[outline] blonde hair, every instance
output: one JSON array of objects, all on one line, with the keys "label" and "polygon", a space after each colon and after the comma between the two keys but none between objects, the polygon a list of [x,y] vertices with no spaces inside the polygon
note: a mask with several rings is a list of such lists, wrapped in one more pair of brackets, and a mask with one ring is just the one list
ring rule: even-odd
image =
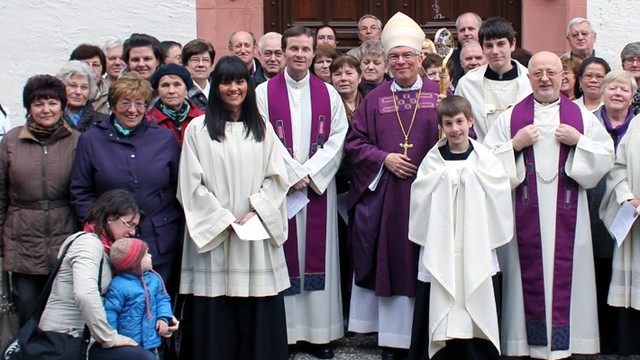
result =
[{"label": "blonde hair", "polygon": [[149,81],[145,79],[138,73],[133,71],[127,73],[112,83],[109,88],[108,101],[111,108],[115,108],[117,101],[121,98],[128,95],[138,96],[145,99],[145,107],[148,107],[152,99],[152,90]]}]

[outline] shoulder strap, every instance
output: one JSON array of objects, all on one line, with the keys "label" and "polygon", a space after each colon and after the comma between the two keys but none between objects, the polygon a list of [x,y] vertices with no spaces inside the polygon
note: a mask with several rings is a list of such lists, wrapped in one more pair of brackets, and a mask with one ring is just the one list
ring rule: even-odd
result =
[{"label": "shoulder strap", "polygon": [[46,283],[42,291],[39,296],[31,316],[39,320],[46,305],[46,303],[50,294],[52,285],[54,281],[68,250],[73,243],[77,238],[86,232],[80,232],[66,245],[61,254],[54,268],[50,273]]}]

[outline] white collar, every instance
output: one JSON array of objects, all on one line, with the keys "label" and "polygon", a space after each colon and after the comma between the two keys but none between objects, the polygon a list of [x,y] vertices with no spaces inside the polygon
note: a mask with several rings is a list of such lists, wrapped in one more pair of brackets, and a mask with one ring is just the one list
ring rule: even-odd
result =
[{"label": "white collar", "polygon": [[392,92],[403,92],[414,91],[418,90],[422,87],[423,83],[422,79],[420,75],[419,76],[418,74],[417,79],[414,83],[414,84],[407,88],[404,88],[397,84],[395,80],[393,81],[392,82],[390,87]]}]

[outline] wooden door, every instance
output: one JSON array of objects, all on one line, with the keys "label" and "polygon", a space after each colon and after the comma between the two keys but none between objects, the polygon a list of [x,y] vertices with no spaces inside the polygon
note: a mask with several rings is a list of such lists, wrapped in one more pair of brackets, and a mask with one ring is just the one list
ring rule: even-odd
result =
[{"label": "wooden door", "polygon": [[306,26],[314,29],[325,23],[336,29],[339,42],[339,49],[347,50],[359,44],[357,33],[357,23],[360,17],[365,14],[372,14],[380,18],[383,24],[399,10],[411,17],[422,26],[426,33],[431,39],[439,27],[446,27],[456,35],[455,28],[455,20],[459,14],[470,11],[478,13],[483,19],[495,16],[503,17],[512,23],[517,34],[519,46],[522,46],[520,35],[521,25],[521,0],[326,0],[266,0],[264,4],[264,16],[265,32],[274,31],[282,33],[288,28],[297,25]]}]

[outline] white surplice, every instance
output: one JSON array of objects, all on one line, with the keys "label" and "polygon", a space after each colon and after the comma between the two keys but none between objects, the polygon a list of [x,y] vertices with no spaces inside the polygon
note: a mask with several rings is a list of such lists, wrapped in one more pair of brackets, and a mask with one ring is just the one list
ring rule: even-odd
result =
[{"label": "white surplice", "polygon": [[447,345],[446,340],[480,338],[490,340],[499,351],[498,317],[492,280],[492,276],[499,271],[495,255],[495,249],[509,242],[514,234],[511,191],[509,180],[500,161],[480,143],[471,140],[474,149],[466,160],[445,161],[438,148],[445,145],[447,139],[442,139],[429,152],[419,167],[416,179],[412,185],[409,227],[409,239],[421,246],[421,270],[429,274],[431,285],[429,308],[429,357]]},{"label": "white surplice", "polygon": [[503,111],[495,109],[500,108],[505,108],[513,105],[529,95],[532,91],[527,75],[528,69],[518,62],[514,60],[518,71],[518,77],[513,80],[507,80],[499,81],[486,79],[484,75],[487,70],[488,64],[483,65],[477,68],[471,70],[460,79],[454,93],[467,99],[471,104],[474,117],[474,130],[477,136],[478,141],[482,142],[492,125],[494,121]]},{"label": "white surplice", "polygon": [[[601,217],[606,226],[610,227],[622,203],[628,200],[640,198],[640,144],[638,140],[640,135],[640,117],[635,117],[631,122],[627,131],[619,143],[614,166],[607,177],[607,183],[606,192],[601,205],[600,212]],[[640,311],[640,223],[637,219],[620,247],[614,247],[612,280],[609,289],[608,304],[618,307],[633,308]]]},{"label": "white surplice", "polygon": [[[311,115],[312,110],[309,81],[309,73],[300,81],[293,80],[285,70],[285,77],[290,108],[294,159],[283,145],[280,146],[281,154],[285,161],[291,186],[308,174],[311,180],[310,185],[302,192],[314,191],[318,194],[327,193],[326,251],[325,256],[325,290],[303,291],[299,294],[285,297],[288,339],[291,345],[300,340],[318,344],[323,344],[342,337],[344,333],[341,297],[338,245],[337,203],[335,176],[342,159],[344,141],[348,128],[346,113],[340,96],[334,88],[327,84],[331,106],[331,124],[329,136],[323,147],[319,149],[309,160],[310,136],[312,129]],[[306,224],[307,211],[306,206],[296,217],[300,274],[304,274],[305,262]],[[269,116],[268,81],[255,88],[260,113],[268,122]],[[304,276],[301,276],[301,288],[304,289]],[[281,99],[271,99],[273,103]]]},{"label": "white surplice", "polygon": [[[177,195],[185,211],[186,229],[181,271],[180,292],[209,297],[225,296],[246,297],[274,296],[290,286],[283,247],[287,235],[286,206],[285,198],[288,187],[285,165],[280,156],[279,140],[268,123],[264,141],[258,142],[247,136],[243,122],[227,122],[225,132],[225,139],[221,141],[211,141],[202,115],[192,120],[186,130],[181,154]],[[255,241],[240,240],[235,232],[228,230],[231,223],[244,217],[254,208],[271,237],[267,240]]]},{"label": "white surplice", "polygon": [[[565,351],[551,351],[549,346],[529,346],[527,342],[517,236],[508,244],[497,251],[503,272],[503,297],[501,338],[502,354],[512,356],[530,356],[534,358],[556,359],[567,357],[574,353],[590,354],[599,352],[599,340],[593,256],[586,189],[594,187],[611,168],[614,154],[612,139],[594,115],[581,109],[584,131],[577,144],[570,152],[564,168],[568,176],[579,184],[579,190],[573,262],[570,314],[570,349]],[[555,139],[554,132],[560,123],[559,112],[559,100],[552,104],[544,105],[534,102],[534,124],[540,132],[539,140],[534,144],[541,235],[545,293],[545,301],[548,343],[551,344],[552,300],[556,221],[557,179],[560,143]],[[521,154],[516,156],[511,142],[510,123],[513,109],[509,109],[498,119],[485,138],[485,143],[502,162],[514,189],[525,179],[525,165]]]}]

